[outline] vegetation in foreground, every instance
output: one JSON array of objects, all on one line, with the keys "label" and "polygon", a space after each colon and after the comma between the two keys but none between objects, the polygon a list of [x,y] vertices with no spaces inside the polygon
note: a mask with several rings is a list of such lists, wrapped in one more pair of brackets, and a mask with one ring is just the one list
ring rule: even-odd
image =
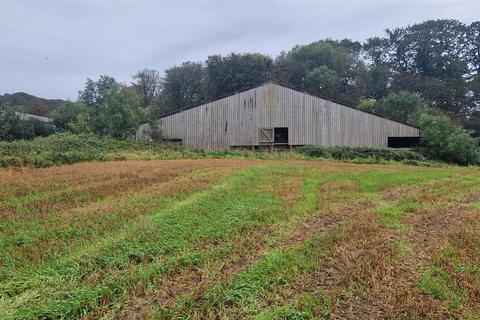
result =
[{"label": "vegetation in foreground", "polygon": [[174,159],[223,158],[256,159],[332,159],[364,163],[376,163],[399,162],[412,165],[437,166],[442,164],[431,160],[416,152],[405,150],[339,147],[306,146],[298,148],[293,152],[255,152],[238,150],[226,151],[216,151],[187,150],[179,146],[154,143],[137,143],[133,141],[110,139],[101,139],[92,134],[83,134],[77,135],[69,133],[59,133],[47,137],[43,137],[32,140],[19,140],[11,142],[0,142],[0,167],[48,167],[54,165],[69,164],[87,161],[100,161],[138,159],[142,160],[163,159]]},{"label": "vegetation in foreground", "polygon": [[3,319],[63,318],[68,319],[126,318],[191,319],[220,318],[240,319],[427,318],[477,318],[480,314],[479,292],[480,198],[479,168],[442,167],[438,168],[416,167],[397,164],[377,165],[293,160],[283,161],[267,160],[201,159],[196,160],[98,162],[39,169],[0,170],[0,314]]}]

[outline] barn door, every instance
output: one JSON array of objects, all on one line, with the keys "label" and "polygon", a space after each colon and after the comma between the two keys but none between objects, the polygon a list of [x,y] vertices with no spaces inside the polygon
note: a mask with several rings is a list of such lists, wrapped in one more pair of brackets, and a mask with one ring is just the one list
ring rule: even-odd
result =
[{"label": "barn door", "polygon": [[274,141],[274,132],[273,128],[260,128],[259,131],[259,143],[273,143]]}]

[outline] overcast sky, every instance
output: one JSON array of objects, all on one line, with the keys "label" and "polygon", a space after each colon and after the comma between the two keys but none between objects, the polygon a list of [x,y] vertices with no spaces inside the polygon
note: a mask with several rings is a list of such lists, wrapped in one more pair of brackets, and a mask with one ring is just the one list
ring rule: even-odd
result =
[{"label": "overcast sky", "polygon": [[150,68],[162,71],[168,67],[180,64],[186,60],[203,61],[211,54],[227,54],[231,52],[258,52],[274,56],[296,44],[304,44],[324,38],[347,38],[362,41],[371,36],[383,35],[385,29],[421,22],[427,19],[454,18],[467,23],[480,19],[480,1],[360,1],[154,1],[10,1],[0,0],[0,94],[22,91],[46,98],[63,98],[76,99],[87,78],[95,79],[101,74],[108,74],[123,82],[129,83],[131,75],[140,69]]}]

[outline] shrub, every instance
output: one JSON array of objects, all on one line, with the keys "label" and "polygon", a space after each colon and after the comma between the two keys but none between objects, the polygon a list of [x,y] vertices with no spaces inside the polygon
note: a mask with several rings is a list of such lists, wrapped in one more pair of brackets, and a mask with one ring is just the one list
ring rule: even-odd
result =
[{"label": "shrub", "polygon": [[422,153],[429,158],[464,165],[480,163],[479,156],[478,139],[473,137],[461,127],[452,123],[452,121],[446,117],[436,115],[424,114],[420,117],[421,139],[420,144]]},{"label": "shrub", "polygon": [[308,145],[306,146],[300,147],[296,149],[297,152],[306,156],[318,158],[331,158],[331,154],[328,150],[327,148],[318,146]]},{"label": "shrub", "polygon": [[413,124],[417,124],[419,118],[422,112],[425,111],[427,107],[425,101],[420,97],[414,94],[405,91],[401,91],[397,93],[391,93],[380,101],[379,106],[374,110],[392,119],[409,123]]},{"label": "shrub", "polygon": [[385,149],[365,148],[357,148],[342,146],[329,147],[317,146],[304,146],[295,150],[301,154],[309,157],[322,158],[332,158],[338,160],[370,159],[373,159],[379,161],[400,161],[404,160],[417,161],[426,161],[425,157],[413,151]]},{"label": "shrub", "polygon": [[0,157],[0,167],[21,167],[23,164],[22,160],[17,157],[7,156],[3,157]]},{"label": "shrub", "polygon": [[31,140],[18,140],[10,142],[0,142],[0,167],[28,165],[35,167],[45,167],[56,164],[68,164],[83,161],[102,161],[106,159],[108,154],[117,153],[121,151],[134,150],[140,148],[152,148],[148,145],[139,145],[133,142],[127,141],[120,141],[112,139],[101,139],[92,134],[85,134],[77,135],[69,133],[58,133],[50,136],[38,138]]}]

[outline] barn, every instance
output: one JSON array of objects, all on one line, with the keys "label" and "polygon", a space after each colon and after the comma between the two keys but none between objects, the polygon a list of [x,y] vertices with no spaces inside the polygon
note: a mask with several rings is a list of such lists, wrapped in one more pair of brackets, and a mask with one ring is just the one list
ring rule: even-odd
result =
[{"label": "barn", "polygon": [[[357,108],[308,94],[295,89],[274,83],[267,83],[257,87],[201,105],[162,116],[156,124],[165,140],[177,142],[190,149],[217,150],[226,150],[238,148],[260,149],[265,148],[288,148],[307,145],[364,147],[382,148],[393,147],[408,147],[416,143],[419,137],[419,129],[413,126],[386,118],[380,115],[364,111]],[[136,136],[137,140],[149,140],[149,124],[142,124],[137,131]]]}]

